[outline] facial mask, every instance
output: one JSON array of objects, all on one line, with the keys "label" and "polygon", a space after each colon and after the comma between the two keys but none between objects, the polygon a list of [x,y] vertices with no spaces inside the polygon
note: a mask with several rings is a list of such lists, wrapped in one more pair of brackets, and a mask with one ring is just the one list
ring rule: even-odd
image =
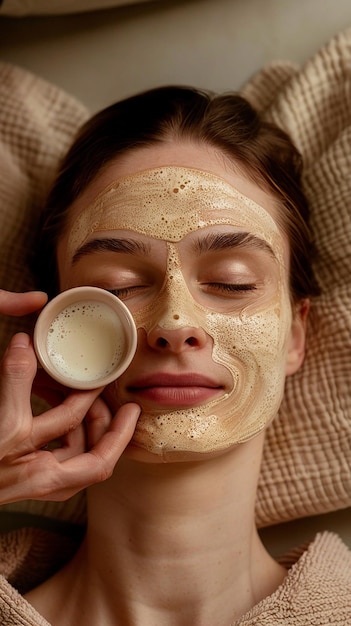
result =
[{"label": "facial mask", "polygon": [[[144,328],[147,334],[156,324],[162,328],[174,329],[186,326],[204,329],[213,341],[212,360],[230,371],[233,386],[228,394],[193,409],[164,411],[142,412],[134,437],[134,443],[166,458],[185,458],[188,452],[204,453],[224,449],[247,440],[263,429],[276,414],[280,404],[284,387],[287,344],[291,323],[291,311],[284,257],[283,238],[274,220],[266,210],[213,174],[187,168],[171,166],[141,172],[115,182],[99,195],[93,204],[82,211],[70,227],[68,251],[71,258],[82,245],[105,231],[126,230],[166,241],[168,246],[167,270],[162,289],[153,303],[133,314],[137,327]],[[185,282],[178,244],[186,235],[208,227],[228,225],[235,231],[246,231],[263,241],[272,249],[276,271],[270,297],[256,300],[249,307],[228,312],[219,312],[207,309],[194,300]]]},{"label": "facial mask", "polygon": [[[262,430],[276,415],[282,398],[285,376],[285,363],[287,332],[291,321],[289,301],[278,298],[283,294],[276,294],[274,302],[232,315],[210,311],[193,300],[182,275],[180,261],[174,244],[169,244],[168,275],[162,290],[152,305],[134,314],[136,325],[150,332],[156,320],[161,328],[176,330],[185,326],[202,328],[213,340],[213,361],[225,367],[231,372],[233,383],[231,391],[218,399],[195,408],[165,412],[141,413],[134,440],[153,452],[162,453],[166,459],[168,453],[174,455],[175,451],[210,452],[246,441]],[[287,312],[284,319],[283,305]]]},{"label": "facial mask", "polygon": [[67,255],[71,258],[84,243],[100,232],[118,229],[128,230],[171,242],[180,241],[184,236],[201,228],[212,225],[229,224],[250,232],[265,240],[274,248],[278,247],[281,236],[274,221],[267,211],[217,176],[203,171],[180,167],[170,166],[144,171],[121,179],[113,183],[100,193],[92,204],[82,210],[69,226]]}]

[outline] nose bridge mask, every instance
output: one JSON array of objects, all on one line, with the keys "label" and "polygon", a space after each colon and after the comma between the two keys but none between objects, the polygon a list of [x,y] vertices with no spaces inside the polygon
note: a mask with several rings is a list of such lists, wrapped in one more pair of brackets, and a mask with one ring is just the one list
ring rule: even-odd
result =
[{"label": "nose bridge mask", "polygon": [[158,327],[167,330],[175,330],[187,327],[192,328],[202,328],[206,331],[206,312],[201,306],[197,304],[188,288],[181,269],[181,263],[176,245],[167,242],[167,263],[166,272],[163,285],[156,300],[149,306],[134,313],[134,317],[137,327],[144,328],[148,334],[153,328]]}]

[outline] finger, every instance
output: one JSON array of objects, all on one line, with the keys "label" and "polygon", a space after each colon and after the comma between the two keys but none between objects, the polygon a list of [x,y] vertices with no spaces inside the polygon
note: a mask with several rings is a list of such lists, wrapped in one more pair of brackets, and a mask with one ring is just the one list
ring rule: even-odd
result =
[{"label": "finger", "polygon": [[[55,498],[64,499],[70,497],[82,489],[110,478],[116,464],[132,437],[141,411],[140,407],[133,403],[128,403],[120,408],[112,422],[110,428],[90,451],[67,460],[60,464],[62,486],[55,489]],[[46,493],[44,497],[49,496]]]},{"label": "finger", "polygon": [[[84,419],[84,423],[81,424],[76,428],[60,438],[60,445],[55,445],[53,451],[57,458],[62,461],[92,449],[106,432],[108,430],[112,420],[112,415],[110,410],[100,395],[93,403]],[[123,424],[125,409],[121,408],[115,418],[117,429],[121,427],[117,422],[118,418]],[[129,420],[129,412],[126,419]]]},{"label": "finger", "polygon": [[16,293],[3,290],[0,289],[0,313],[7,315],[22,316],[38,310],[46,304],[48,297],[44,292],[39,291],[35,291],[23,293]]},{"label": "finger", "polygon": [[60,438],[59,445],[55,445],[55,441],[53,447],[49,444],[49,449],[51,448],[57,460],[61,462],[67,459],[77,456],[86,452],[87,451],[86,432],[84,425],[84,422],[66,435]]},{"label": "finger", "polygon": [[105,480],[110,477],[119,458],[132,438],[140,412],[138,405],[131,403],[121,407],[111,424],[110,428],[90,451],[60,462],[60,452],[36,451],[9,467],[5,477],[3,472],[0,482],[0,503],[6,503],[18,501],[23,499],[52,500],[61,501],[67,499],[88,486]]},{"label": "finger", "polygon": [[44,400],[51,406],[54,407],[63,402],[64,398],[71,392],[71,389],[67,388],[50,377],[48,373],[39,366],[32,387],[32,393]]},{"label": "finger", "polygon": [[35,354],[29,338],[25,333],[17,333],[11,340],[0,366],[0,391],[1,403],[0,436],[0,457],[7,453],[14,445],[27,437],[31,430],[32,424],[32,414],[30,400],[32,382],[37,368]]},{"label": "finger", "polygon": [[100,395],[94,402],[87,413],[85,420],[88,449],[92,448],[109,428],[113,416],[109,408]]},{"label": "finger", "polygon": [[93,403],[101,392],[102,388],[86,391],[73,391],[65,398],[61,404],[35,417],[33,423],[31,437],[17,452],[24,454],[31,450],[40,448],[44,445],[53,440],[64,436],[73,431],[80,426]]}]

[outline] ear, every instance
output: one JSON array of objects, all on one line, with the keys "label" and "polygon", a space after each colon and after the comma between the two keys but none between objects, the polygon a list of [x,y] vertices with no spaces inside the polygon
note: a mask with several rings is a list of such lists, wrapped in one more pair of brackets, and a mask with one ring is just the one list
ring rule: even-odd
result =
[{"label": "ear", "polygon": [[310,303],[309,299],[305,299],[296,304],[293,310],[293,317],[288,345],[286,365],[286,376],[296,373],[295,372],[299,369],[303,362],[305,355],[306,334],[308,313],[310,308]]}]

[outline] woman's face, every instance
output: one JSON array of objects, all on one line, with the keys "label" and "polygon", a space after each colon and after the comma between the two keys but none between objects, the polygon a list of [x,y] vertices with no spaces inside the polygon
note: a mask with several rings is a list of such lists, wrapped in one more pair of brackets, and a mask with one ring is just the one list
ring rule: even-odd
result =
[{"label": "woman's face", "polygon": [[189,460],[219,453],[249,439],[262,430],[275,416],[281,401],[286,374],[295,371],[301,362],[303,333],[295,337],[289,293],[288,243],[276,223],[277,202],[232,167],[225,157],[212,148],[186,143],[172,143],[140,149],[109,165],[71,208],[68,226],[57,247],[61,289],[88,284],[110,290],[123,300],[133,314],[138,330],[138,348],[134,359],[124,374],[103,393],[112,410],[129,400],[141,404],[142,412],[129,450],[134,456],[163,460]]}]

